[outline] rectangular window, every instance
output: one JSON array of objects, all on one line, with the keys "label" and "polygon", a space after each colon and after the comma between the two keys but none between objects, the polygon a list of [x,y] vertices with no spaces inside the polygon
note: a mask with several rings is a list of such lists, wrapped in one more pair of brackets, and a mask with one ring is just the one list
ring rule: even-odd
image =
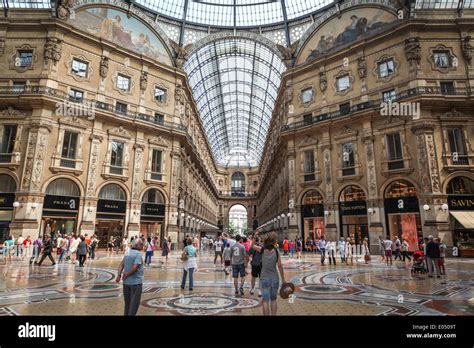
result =
[{"label": "rectangular window", "polygon": [[127,114],[127,104],[122,103],[118,102],[116,102],[116,112],[120,114],[125,114],[123,115]]},{"label": "rectangular window", "polygon": [[312,150],[306,150],[308,151],[304,151],[304,181],[311,181],[315,180],[315,173],[314,175],[315,170],[314,155],[314,151]]},{"label": "rectangular window", "polygon": [[75,159],[76,157],[76,148],[78,136],[78,134],[73,132],[65,131],[63,141],[62,156],[60,157],[70,159]]},{"label": "rectangular window", "polygon": [[452,82],[441,82],[440,85],[441,93],[444,95],[453,95],[455,91],[454,88],[454,83]]},{"label": "rectangular window", "polygon": [[164,124],[164,115],[157,113],[155,113],[154,118],[154,122],[158,124]]},{"label": "rectangular window", "polygon": [[302,89],[301,95],[302,103],[307,103],[312,101],[313,99],[313,89],[311,88],[307,88],[303,90]]},{"label": "rectangular window", "polygon": [[386,91],[382,93],[383,101],[383,102],[387,103],[396,99],[396,93],[394,89],[391,90],[387,91]]},{"label": "rectangular window", "polygon": [[130,77],[120,74],[117,75],[116,86],[117,88],[124,91],[129,91],[130,87]]},{"label": "rectangular window", "polygon": [[17,130],[17,126],[15,125],[5,125],[2,140],[2,145],[0,153],[5,154],[10,154],[13,152],[16,136]]},{"label": "rectangular window", "polygon": [[448,131],[448,138],[450,147],[451,155],[453,159],[453,164],[460,165],[468,165],[469,163],[467,155],[467,150],[466,148],[464,134],[462,128],[449,128]]},{"label": "rectangular window", "polygon": [[382,62],[378,63],[378,70],[379,76],[380,78],[384,78],[389,76],[393,74],[395,72],[394,67],[394,63],[393,59],[389,59]]},{"label": "rectangular window", "polygon": [[304,125],[308,125],[312,124],[312,120],[313,118],[312,114],[307,114],[303,116]]},{"label": "rectangular window", "polygon": [[166,102],[167,95],[167,91],[165,89],[157,87],[155,87],[155,90],[154,97],[156,101],[162,103]]},{"label": "rectangular window", "polygon": [[348,103],[344,103],[339,106],[341,116],[342,115],[346,115],[350,113],[351,111],[351,107],[349,101]]},{"label": "rectangular window", "polygon": [[75,102],[82,102],[83,100],[83,92],[78,90],[72,89],[70,89],[69,94],[69,100]]},{"label": "rectangular window", "polygon": [[345,75],[338,78],[337,79],[337,89],[339,92],[344,91],[350,88],[350,82],[349,75]]},{"label": "rectangular window", "polygon": [[355,169],[354,152],[353,143],[344,143],[346,144],[342,144],[342,175],[345,176],[351,175],[355,175]]},{"label": "rectangular window", "polygon": [[74,58],[72,62],[72,66],[71,69],[72,73],[78,76],[83,77],[87,77],[88,71],[88,63]]},{"label": "rectangular window", "polygon": [[391,133],[386,135],[387,151],[388,165],[388,169],[391,170],[404,168],[404,164],[403,157],[400,133]]},{"label": "rectangular window", "polygon": [[17,57],[15,61],[15,66],[18,67],[22,67],[24,68],[31,67],[33,62],[33,51],[31,50],[18,50],[17,53]]},{"label": "rectangular window", "polygon": [[[111,161],[110,163],[111,167],[117,167],[121,168],[123,165],[124,145],[124,143],[115,141],[112,142],[111,151]],[[114,172],[112,168],[111,169],[112,174]],[[121,170],[120,173],[121,175]]]},{"label": "rectangular window", "polygon": [[449,51],[434,51],[433,54],[433,59],[436,66],[440,68],[448,68],[451,66],[450,62],[450,58]]},{"label": "rectangular window", "polygon": [[153,149],[152,156],[152,164],[151,171],[155,173],[161,173],[162,155],[162,151],[155,149]]},{"label": "rectangular window", "polygon": [[13,85],[13,92],[16,93],[23,93],[26,89],[26,82],[14,82]]},{"label": "rectangular window", "polygon": [[10,163],[12,155],[14,148],[17,130],[17,125],[5,125],[3,134],[1,139],[0,158],[0,163]]}]

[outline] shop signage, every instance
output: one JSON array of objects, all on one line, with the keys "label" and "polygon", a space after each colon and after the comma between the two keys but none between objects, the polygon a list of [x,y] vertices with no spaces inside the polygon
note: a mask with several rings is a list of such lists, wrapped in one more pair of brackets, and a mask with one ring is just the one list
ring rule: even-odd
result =
[{"label": "shop signage", "polygon": [[13,193],[0,193],[0,208],[11,208],[13,207],[13,203],[15,198],[15,194]]},{"label": "shop signage", "polygon": [[146,203],[142,203],[141,208],[141,214],[144,215],[160,216],[164,216],[165,212],[165,205],[161,204]]},{"label": "shop signage", "polygon": [[43,208],[46,209],[64,210],[77,211],[79,208],[79,197],[58,196],[52,195],[46,195],[44,199],[44,203]]},{"label": "shop signage", "polygon": [[367,215],[367,210],[366,201],[362,201],[358,201],[340,202],[339,205],[339,211],[341,215]]},{"label": "shop signage", "polygon": [[123,214],[126,212],[126,201],[108,200],[99,199],[97,209],[98,212],[114,213],[118,213]]},{"label": "shop signage", "polygon": [[384,199],[384,204],[385,212],[389,214],[393,214],[411,212],[415,213],[419,212],[419,204],[418,200],[416,196],[408,196],[410,197],[388,198]]},{"label": "shop signage", "polygon": [[474,195],[449,195],[448,198],[448,205],[450,210],[473,211],[474,209]]},{"label": "shop signage", "polygon": [[308,217],[320,217],[324,216],[324,205],[322,204],[316,204],[312,205],[303,205],[302,208],[302,214],[303,218]]}]

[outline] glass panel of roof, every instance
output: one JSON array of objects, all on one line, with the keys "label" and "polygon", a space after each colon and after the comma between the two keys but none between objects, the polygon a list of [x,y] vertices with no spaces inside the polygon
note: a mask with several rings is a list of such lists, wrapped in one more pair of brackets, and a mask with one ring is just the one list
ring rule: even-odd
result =
[{"label": "glass panel of roof", "polygon": [[185,0],[136,0],[136,3],[156,11],[161,14],[162,14],[178,19],[183,19]]},{"label": "glass panel of roof", "polygon": [[288,20],[300,17],[313,12],[320,8],[321,8],[333,2],[332,0],[285,0],[287,14]]}]

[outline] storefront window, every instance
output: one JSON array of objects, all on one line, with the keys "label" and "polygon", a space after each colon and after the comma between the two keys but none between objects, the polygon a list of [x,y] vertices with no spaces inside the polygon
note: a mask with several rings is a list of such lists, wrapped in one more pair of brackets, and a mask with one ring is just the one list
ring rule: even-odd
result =
[{"label": "storefront window", "polygon": [[324,212],[323,197],[318,191],[314,190],[310,190],[305,193],[302,199],[302,205],[301,210],[303,229],[303,236],[305,244],[308,239],[318,239],[324,235],[324,229],[325,225],[324,218]]},{"label": "storefront window", "polygon": [[450,212],[450,225],[453,232],[453,243],[459,250],[459,256],[464,257],[474,257],[474,181],[466,177],[456,177],[449,182],[447,188],[449,212]]},{"label": "storefront window", "polygon": [[384,204],[388,233],[392,240],[396,237],[407,240],[409,247],[409,251],[413,251],[417,250],[419,238],[423,236],[419,211],[419,204],[417,196],[417,191],[413,184],[404,180],[396,180],[389,185],[385,191],[385,197]]},{"label": "storefront window", "polygon": [[356,244],[362,244],[364,238],[368,238],[368,226],[367,209],[365,192],[359,186],[351,185],[345,188],[341,193],[339,199],[340,231],[340,236],[347,238],[347,237],[351,238],[352,242]]}]

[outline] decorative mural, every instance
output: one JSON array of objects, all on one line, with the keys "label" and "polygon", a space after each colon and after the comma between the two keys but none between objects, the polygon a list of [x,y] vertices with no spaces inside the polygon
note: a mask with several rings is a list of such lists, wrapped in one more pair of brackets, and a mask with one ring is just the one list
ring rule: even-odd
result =
[{"label": "decorative mural", "polygon": [[120,46],[148,56],[156,60],[165,64],[172,65],[171,58],[164,44],[153,31],[140,21],[132,17],[128,18],[126,13],[118,10],[104,7],[90,8],[79,12],[75,15],[75,19],[68,20],[72,25],[89,33],[108,40]]},{"label": "decorative mural", "polygon": [[391,23],[398,19],[395,15],[387,11],[374,8],[362,8],[343,13],[340,18],[334,18],[325,23],[318,29],[315,32],[305,45],[300,53],[297,64],[300,64],[314,59],[328,51],[342,45],[350,43],[379,31]]}]

